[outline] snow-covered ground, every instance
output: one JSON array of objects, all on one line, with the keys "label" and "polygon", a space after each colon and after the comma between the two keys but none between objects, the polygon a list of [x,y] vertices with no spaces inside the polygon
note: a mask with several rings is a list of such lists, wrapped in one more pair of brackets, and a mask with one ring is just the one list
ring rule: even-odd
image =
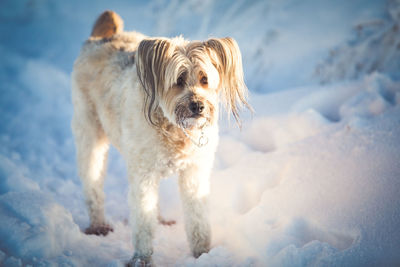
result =
[{"label": "snow-covered ground", "polygon": [[105,189],[107,197],[106,212],[116,231],[105,237],[83,235],[82,230],[89,224],[75,163],[75,151],[70,128],[72,109],[70,98],[70,74],[73,62],[97,15],[106,9],[114,9],[124,18],[126,27],[152,35],[172,36],[182,34],[189,39],[203,39],[209,36],[233,36],[238,42],[243,54],[246,81],[251,92],[251,103],[257,112],[252,116],[245,112],[242,132],[226,122],[226,117],[221,117],[221,138],[212,175],[210,210],[213,236],[211,251],[197,259],[191,257],[184,232],[181,207],[175,176],[163,181],[160,189],[162,214],[177,221],[173,227],[158,226],[154,242],[154,261],[159,266],[400,266],[400,111],[399,30],[400,12],[399,1],[293,1],[177,1],[129,2],[89,1],[21,1],[5,0],[0,3],[0,157],[0,266],[122,266],[133,254],[128,216],[126,169],[123,160],[114,149],[111,153]]}]

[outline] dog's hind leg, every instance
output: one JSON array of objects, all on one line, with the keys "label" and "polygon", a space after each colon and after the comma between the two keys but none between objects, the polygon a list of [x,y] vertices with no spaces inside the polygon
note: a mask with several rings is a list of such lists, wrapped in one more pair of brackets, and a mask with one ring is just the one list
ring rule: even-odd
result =
[{"label": "dog's hind leg", "polygon": [[[113,231],[112,227],[106,222],[104,214],[104,194],[103,190],[104,180],[107,162],[107,157],[109,146],[109,142],[102,129],[98,121],[93,115],[88,105],[82,102],[82,98],[74,99],[74,116],[72,122],[72,128],[75,139],[77,154],[77,158],[78,170],[82,183],[90,220],[90,225],[85,232],[87,234],[106,235],[109,231]],[[73,95],[80,94],[76,90]]]}]

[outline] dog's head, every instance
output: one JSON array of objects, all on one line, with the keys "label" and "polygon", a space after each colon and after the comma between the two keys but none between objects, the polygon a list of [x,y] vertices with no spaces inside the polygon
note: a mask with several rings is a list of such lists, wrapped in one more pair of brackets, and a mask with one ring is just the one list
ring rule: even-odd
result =
[{"label": "dog's head", "polygon": [[208,124],[212,124],[217,120],[219,99],[223,102],[228,112],[232,112],[237,122],[239,122],[239,108],[244,105],[249,107],[246,100],[247,94],[247,89],[244,83],[241,56],[237,43],[232,38],[210,39],[204,42],[189,42],[180,37],[172,39],[160,38],[144,39],[139,45],[137,52],[137,73],[145,92],[145,110],[146,116],[150,123],[155,124],[153,117],[154,111],[160,108],[167,119],[172,123],[186,129],[200,128]]}]

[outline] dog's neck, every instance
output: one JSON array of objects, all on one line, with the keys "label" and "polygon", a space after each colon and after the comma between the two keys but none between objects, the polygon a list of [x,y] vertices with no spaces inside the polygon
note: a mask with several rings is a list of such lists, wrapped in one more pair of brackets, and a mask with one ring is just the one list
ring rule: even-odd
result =
[{"label": "dog's neck", "polygon": [[205,132],[206,125],[198,128],[185,129],[172,123],[164,116],[162,110],[157,110],[159,111],[155,112],[153,118],[156,123],[156,127],[167,142],[179,149],[190,149],[194,147],[198,149],[205,147],[208,143],[208,138]]},{"label": "dog's neck", "polygon": [[195,145],[199,148],[201,148],[207,145],[208,143],[208,138],[209,137],[205,136],[204,130],[204,126],[203,126],[197,130],[201,132],[198,135],[197,141],[192,135],[189,134],[185,128],[181,127],[182,130],[186,137]]}]

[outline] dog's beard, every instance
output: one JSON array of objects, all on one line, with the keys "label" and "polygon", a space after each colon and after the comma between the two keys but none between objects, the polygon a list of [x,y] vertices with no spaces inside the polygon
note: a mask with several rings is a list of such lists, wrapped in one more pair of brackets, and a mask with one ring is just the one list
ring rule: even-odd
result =
[{"label": "dog's beard", "polygon": [[192,113],[186,106],[182,105],[178,105],[176,109],[175,110],[176,122],[179,127],[190,130],[201,129],[206,126],[209,122],[210,120],[207,116],[203,115],[193,115]]},{"label": "dog's beard", "polygon": [[187,118],[181,121],[181,123],[179,123],[180,126],[185,129],[199,129],[203,128],[206,124],[207,123],[207,119],[204,117],[200,117],[198,118]]}]

